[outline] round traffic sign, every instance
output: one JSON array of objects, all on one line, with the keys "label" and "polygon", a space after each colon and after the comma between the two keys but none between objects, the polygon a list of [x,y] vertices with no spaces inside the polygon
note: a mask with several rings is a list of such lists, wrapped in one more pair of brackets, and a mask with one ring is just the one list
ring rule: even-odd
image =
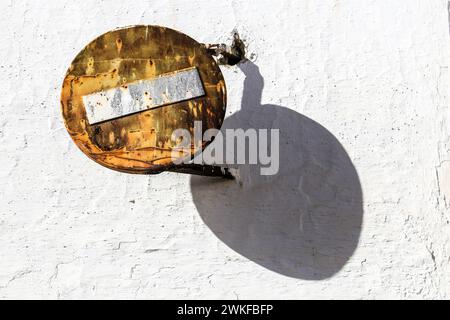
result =
[{"label": "round traffic sign", "polygon": [[223,76],[216,62],[204,46],[183,33],[168,28],[157,26],[133,26],[110,31],[100,36],[91,42],[75,57],[68,70],[63,82],[61,97],[62,112],[67,130],[75,143],[86,155],[98,163],[111,169],[132,173],[157,173],[174,167],[175,160],[190,159],[205,148],[209,141],[203,141],[198,149],[194,146],[179,152],[175,159],[173,151],[178,142],[171,139],[172,133],[177,129],[187,129],[193,136],[195,121],[201,121],[202,133],[208,129],[220,129],[224,118],[226,105],[226,90]]}]

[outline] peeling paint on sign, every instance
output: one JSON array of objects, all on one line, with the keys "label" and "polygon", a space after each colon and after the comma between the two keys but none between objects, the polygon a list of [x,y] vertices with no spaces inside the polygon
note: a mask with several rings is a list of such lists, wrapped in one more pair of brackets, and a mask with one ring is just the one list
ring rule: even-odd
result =
[{"label": "peeling paint on sign", "polygon": [[205,94],[197,68],[194,67],[161,75],[155,78],[147,80],[141,80],[111,89],[83,96],[83,101],[86,108],[89,123],[93,124],[142,111],[203,96]]}]

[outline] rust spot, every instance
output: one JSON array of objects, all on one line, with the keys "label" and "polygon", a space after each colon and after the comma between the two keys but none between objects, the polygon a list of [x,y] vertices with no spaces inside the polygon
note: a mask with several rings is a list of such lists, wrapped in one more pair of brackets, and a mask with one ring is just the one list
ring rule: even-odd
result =
[{"label": "rust spot", "polygon": [[120,52],[122,48],[122,40],[119,38],[117,38],[116,41],[116,46],[119,53],[120,53]]}]

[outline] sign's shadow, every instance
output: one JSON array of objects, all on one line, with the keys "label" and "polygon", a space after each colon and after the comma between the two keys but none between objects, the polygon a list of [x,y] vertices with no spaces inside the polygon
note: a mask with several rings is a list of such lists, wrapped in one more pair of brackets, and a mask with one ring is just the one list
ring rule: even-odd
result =
[{"label": "sign's shadow", "polygon": [[342,268],[352,255],[357,246],[361,229],[363,214],[363,203],[361,185],[356,171],[347,153],[337,139],[326,129],[316,122],[290,109],[275,105],[261,105],[261,97],[264,81],[257,66],[249,61],[239,66],[246,76],[241,110],[225,120],[222,130],[229,128],[280,129],[280,161],[279,172],[272,176],[261,176],[258,165],[243,165],[239,167],[240,181],[233,181],[217,178],[193,176],[191,182],[193,200],[203,221],[221,241],[243,256],[275,272],[297,278],[313,280],[324,279],[332,276]]}]

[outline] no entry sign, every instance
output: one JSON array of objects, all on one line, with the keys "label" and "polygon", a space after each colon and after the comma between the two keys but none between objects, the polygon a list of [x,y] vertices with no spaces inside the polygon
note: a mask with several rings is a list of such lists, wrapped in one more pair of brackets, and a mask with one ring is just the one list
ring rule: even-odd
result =
[{"label": "no entry sign", "polygon": [[[226,91],[223,76],[216,62],[204,46],[186,35],[172,29],[156,26],[135,26],[115,30],[102,35],[88,44],[74,59],[67,72],[63,83],[61,97],[62,112],[67,130],[77,145],[88,157],[109,168],[130,173],[156,173],[174,167],[172,149],[176,147],[176,141],[171,141],[171,134],[177,129],[186,129],[193,133],[195,121],[202,121],[202,131],[213,128],[219,129],[224,119],[226,104]],[[179,154],[180,158],[191,158],[205,147],[208,142],[204,142],[199,149],[192,148]]]}]

